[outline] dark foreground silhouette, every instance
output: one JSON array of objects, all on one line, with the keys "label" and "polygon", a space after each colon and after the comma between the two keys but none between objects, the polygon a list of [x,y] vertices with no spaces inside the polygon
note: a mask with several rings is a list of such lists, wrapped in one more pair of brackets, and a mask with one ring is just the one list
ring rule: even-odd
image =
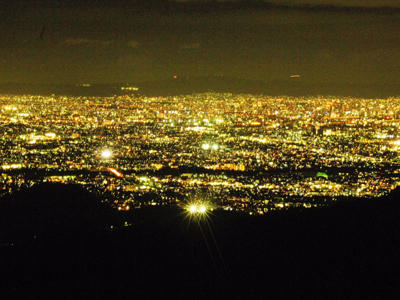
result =
[{"label": "dark foreground silhouette", "polygon": [[[397,262],[399,239],[399,189],[386,198],[343,202],[328,208],[298,212],[273,213],[258,217],[216,210],[206,218],[188,217],[182,210],[163,207],[154,207],[116,214],[106,209],[82,189],[73,186],[43,185],[2,200],[2,217],[9,221],[3,221],[2,226],[15,224],[25,218],[30,220],[31,227],[26,229],[31,234],[40,229],[40,236],[29,238],[27,234],[12,246],[0,247],[2,288],[8,299],[48,298],[67,299],[85,299],[97,297],[104,299],[173,299],[332,299],[394,299],[398,293],[399,272]],[[40,215],[47,227],[43,228],[30,216],[37,206],[46,210],[46,214]],[[14,235],[23,233],[24,228],[16,230],[7,227]],[[114,224],[115,231],[106,230],[106,222]],[[49,198],[59,202],[56,206],[51,206]],[[57,218],[47,216],[52,210],[56,212]],[[63,208],[59,210],[61,201],[65,201]],[[76,222],[80,225],[67,225]]]}]

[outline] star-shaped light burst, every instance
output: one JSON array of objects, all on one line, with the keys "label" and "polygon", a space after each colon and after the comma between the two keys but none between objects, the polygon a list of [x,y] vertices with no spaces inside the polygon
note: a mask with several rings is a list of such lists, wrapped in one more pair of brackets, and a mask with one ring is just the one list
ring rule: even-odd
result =
[{"label": "star-shaped light burst", "polygon": [[209,213],[213,210],[208,203],[204,201],[195,200],[187,203],[185,207],[186,213],[187,211],[187,216],[191,219],[198,220],[205,219],[207,218]]},{"label": "star-shaped light burst", "polygon": [[112,154],[113,153],[109,150],[105,150],[101,152],[101,156],[104,158],[110,158]]}]

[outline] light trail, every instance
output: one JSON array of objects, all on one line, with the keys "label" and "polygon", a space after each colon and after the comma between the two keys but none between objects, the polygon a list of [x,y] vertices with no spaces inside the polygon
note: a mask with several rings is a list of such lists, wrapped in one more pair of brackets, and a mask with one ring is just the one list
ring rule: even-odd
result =
[{"label": "light trail", "polygon": [[118,177],[123,177],[123,174],[117,171],[116,169],[112,168],[108,168],[109,171],[114,174]]}]

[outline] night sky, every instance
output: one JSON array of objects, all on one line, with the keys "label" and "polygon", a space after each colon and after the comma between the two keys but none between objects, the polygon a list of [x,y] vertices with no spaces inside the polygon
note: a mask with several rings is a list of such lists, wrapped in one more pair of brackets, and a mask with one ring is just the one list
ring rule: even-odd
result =
[{"label": "night sky", "polygon": [[[400,83],[400,3],[394,0],[366,1],[300,0],[275,1],[275,3],[286,3],[286,7],[262,5],[254,1],[169,1],[165,0],[133,1],[95,1],[57,1],[43,0],[39,1],[17,1],[1,5],[0,22],[0,82],[41,83],[104,83],[153,81],[167,79],[177,76],[194,76],[217,75],[238,76],[250,79],[283,80],[299,74],[304,82],[363,83]],[[345,6],[319,6],[332,4]]]}]

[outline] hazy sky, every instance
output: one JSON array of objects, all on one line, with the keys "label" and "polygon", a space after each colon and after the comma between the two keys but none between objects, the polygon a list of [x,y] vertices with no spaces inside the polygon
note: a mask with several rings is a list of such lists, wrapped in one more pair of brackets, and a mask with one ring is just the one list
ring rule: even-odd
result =
[{"label": "hazy sky", "polygon": [[[344,6],[351,7],[349,6],[364,7],[400,7],[399,1],[395,0],[266,0],[262,2],[265,2],[277,4],[296,5],[325,5]],[[206,2],[211,0],[171,0],[177,2]],[[217,0],[217,2],[237,2],[241,0]]]},{"label": "hazy sky", "polygon": [[196,1],[204,6],[176,7],[175,1],[150,0],[146,1],[97,1],[93,0],[84,5],[78,1],[60,2],[54,1],[21,2],[2,6],[0,18],[0,82],[71,83],[135,82],[171,78],[175,75],[182,76],[199,76],[217,74],[269,80],[290,78],[292,74],[300,74],[303,80],[309,82],[333,82],[398,83],[400,79],[400,14],[398,1],[384,0],[379,1],[287,0],[287,4],[337,4],[393,7],[393,10],[311,9],[281,8],[249,8],[245,5],[234,7],[215,6],[214,2]]}]

